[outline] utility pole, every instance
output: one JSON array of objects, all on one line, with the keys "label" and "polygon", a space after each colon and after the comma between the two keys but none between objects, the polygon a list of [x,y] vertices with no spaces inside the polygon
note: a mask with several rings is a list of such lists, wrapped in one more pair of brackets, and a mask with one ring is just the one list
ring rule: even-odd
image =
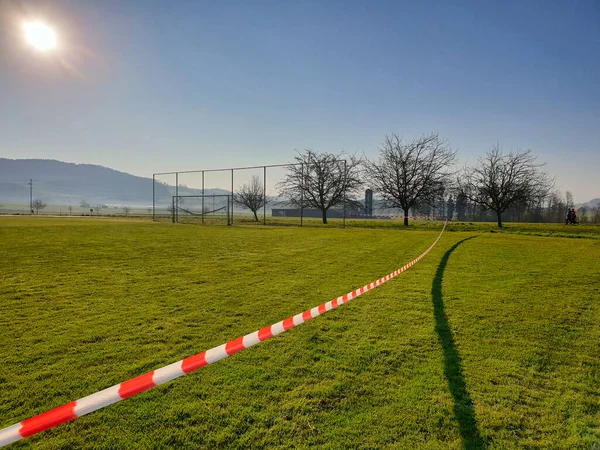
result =
[{"label": "utility pole", "polygon": [[31,178],[29,183],[28,183],[30,187],[30,205],[29,209],[31,214],[33,213],[33,206],[32,193],[33,185],[32,180]]}]

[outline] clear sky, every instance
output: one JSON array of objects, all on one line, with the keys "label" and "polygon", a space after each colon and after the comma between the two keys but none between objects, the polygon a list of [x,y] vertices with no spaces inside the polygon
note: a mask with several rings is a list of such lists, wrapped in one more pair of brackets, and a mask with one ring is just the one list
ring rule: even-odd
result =
[{"label": "clear sky", "polygon": [[[337,1],[65,0],[61,1],[0,0],[0,158],[44,158],[103,165],[145,177],[163,171],[284,163],[293,159],[294,149],[312,148],[319,151],[359,153],[373,158],[386,133],[396,132],[410,138],[436,130],[458,150],[461,164],[473,162],[498,142],[504,150],[532,149],[556,178],[561,190],[571,189],[578,203],[600,196],[600,1],[560,1]],[[59,49],[51,54],[41,54],[23,44],[21,21],[39,18],[56,27]]]}]

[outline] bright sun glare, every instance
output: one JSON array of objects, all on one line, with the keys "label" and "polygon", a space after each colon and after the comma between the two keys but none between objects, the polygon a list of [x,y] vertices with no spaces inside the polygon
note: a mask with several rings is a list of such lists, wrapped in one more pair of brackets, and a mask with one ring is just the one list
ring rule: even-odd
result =
[{"label": "bright sun glare", "polygon": [[54,30],[47,25],[41,22],[30,22],[23,25],[26,41],[39,51],[44,52],[54,50],[57,46],[57,39]]}]

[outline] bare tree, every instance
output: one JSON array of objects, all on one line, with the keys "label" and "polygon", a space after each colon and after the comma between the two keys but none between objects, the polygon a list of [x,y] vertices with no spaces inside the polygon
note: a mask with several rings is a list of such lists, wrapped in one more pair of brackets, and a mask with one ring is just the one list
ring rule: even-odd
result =
[{"label": "bare tree", "polygon": [[567,208],[562,197],[559,192],[555,191],[551,191],[548,196],[547,213],[547,221],[552,222],[564,222],[565,218],[565,212]]},{"label": "bare tree", "polygon": [[266,204],[266,193],[264,190],[264,185],[259,177],[254,175],[249,183],[245,184],[238,189],[233,196],[233,199],[235,203],[243,207],[250,209],[254,215],[255,222],[259,220],[256,212]]},{"label": "bare tree", "polygon": [[39,199],[35,199],[37,200],[34,200],[32,205],[34,210],[35,210],[36,214],[39,214],[39,211],[44,209],[47,205],[46,203]]},{"label": "bare tree", "polygon": [[123,212],[124,211],[126,216],[128,216],[128,215],[132,210],[133,209],[129,206],[124,206],[123,208]]},{"label": "bare tree", "polygon": [[480,205],[483,209],[492,211],[496,214],[498,227],[502,228],[502,215],[511,205],[524,204],[529,204],[540,198],[549,195],[554,183],[542,169],[544,165],[537,163],[537,159],[530,150],[522,152],[503,154],[499,147],[495,145],[485,156],[478,159],[478,164],[470,168],[465,168],[463,177],[459,182],[462,190],[471,201]]},{"label": "bare tree", "polygon": [[147,211],[149,215],[151,215],[153,210],[153,208],[151,207],[147,207]]},{"label": "bare tree", "polygon": [[456,197],[456,203],[455,207],[458,221],[466,221],[466,215],[468,207],[468,200],[464,193],[459,192]]},{"label": "bare tree", "polygon": [[587,223],[588,221],[587,213],[588,209],[588,207],[584,205],[580,207],[577,212],[579,215],[579,222],[583,224]]},{"label": "bare tree", "polygon": [[599,202],[596,206],[595,210],[594,223],[596,224],[600,223],[600,204]]},{"label": "bare tree", "polygon": [[352,155],[321,153],[308,149],[302,153],[298,152],[294,164],[290,164],[287,168],[287,172],[284,178],[278,185],[281,196],[287,198],[292,205],[301,208],[311,207],[321,210],[323,223],[327,225],[327,212],[331,207],[347,204],[349,197],[357,191],[362,185],[360,174],[361,160]]},{"label": "bare tree", "polygon": [[567,208],[573,208],[574,206],[574,200],[573,195],[571,191],[566,191],[565,196],[566,204]]},{"label": "bare tree", "polygon": [[454,214],[456,207],[456,203],[452,196],[450,195],[446,201],[446,216],[449,221],[453,220]]},{"label": "bare tree", "polygon": [[404,225],[408,226],[409,210],[420,205],[429,205],[444,192],[445,187],[450,183],[450,168],[456,161],[456,152],[452,150],[446,140],[441,139],[437,133],[431,133],[405,143],[398,134],[392,134],[386,137],[384,142],[380,148],[380,155],[377,161],[367,163],[367,172],[375,190],[379,192],[383,198],[385,208],[401,208],[404,212]]},{"label": "bare tree", "polygon": [[72,215],[72,211],[73,207],[72,205],[68,205],[67,210],[68,208],[69,214],[70,215]]}]

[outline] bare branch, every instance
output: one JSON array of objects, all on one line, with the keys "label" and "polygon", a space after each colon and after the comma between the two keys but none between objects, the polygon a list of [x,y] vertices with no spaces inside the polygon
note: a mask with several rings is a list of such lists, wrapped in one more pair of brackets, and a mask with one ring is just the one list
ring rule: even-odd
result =
[{"label": "bare branch", "polygon": [[[387,135],[380,149],[380,155],[377,161],[367,163],[367,172],[375,190],[383,197],[385,208],[401,208],[407,217],[410,209],[422,204],[429,204],[442,193],[449,184],[452,175],[449,171],[450,167],[456,162],[456,152],[451,149],[447,141],[440,138],[437,133],[431,133],[405,143],[401,137],[396,134]],[[403,222],[408,226],[408,218]]]},{"label": "bare branch", "polygon": [[267,203],[263,184],[258,176],[254,175],[249,183],[245,184],[238,189],[233,196],[233,201],[240,206],[250,209],[254,216],[255,221],[259,221],[257,214],[257,211]]},{"label": "bare branch", "polygon": [[35,210],[36,214],[39,214],[39,211],[44,209],[45,207],[46,209],[47,204],[42,201],[43,200],[37,199],[33,201],[32,205],[34,210]]},{"label": "bare branch", "polygon": [[531,205],[541,203],[549,194],[555,182],[542,170],[544,164],[537,163],[537,159],[530,150],[522,152],[504,154],[498,146],[494,146],[486,155],[480,158],[474,167],[465,167],[458,181],[461,193],[471,201],[478,204],[484,208],[495,212],[497,216],[498,226],[502,227],[502,214],[510,207],[514,205]]},{"label": "bare branch", "polygon": [[302,153],[298,152],[294,164],[288,165],[285,177],[278,185],[281,196],[289,199],[289,203],[299,208],[315,208],[322,211],[323,223],[327,223],[327,211],[331,208],[342,204],[363,185],[360,176],[361,160],[352,155],[321,153],[308,149]]}]

